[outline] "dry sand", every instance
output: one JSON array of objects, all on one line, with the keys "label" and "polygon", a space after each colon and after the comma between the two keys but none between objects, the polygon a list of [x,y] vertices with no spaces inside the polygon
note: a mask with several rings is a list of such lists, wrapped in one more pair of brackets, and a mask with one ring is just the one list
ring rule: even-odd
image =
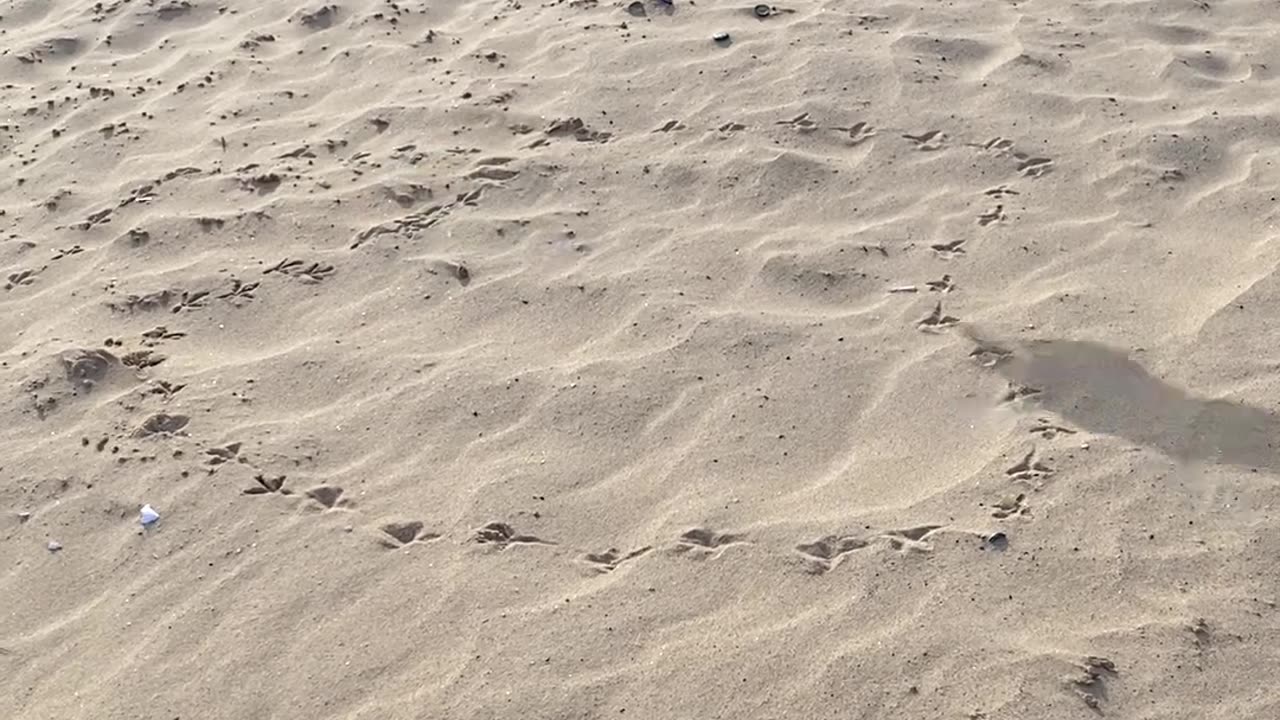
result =
[{"label": "dry sand", "polygon": [[[0,281],[0,717],[19,719],[534,719],[1235,718],[1279,718],[1280,438],[1280,241],[1280,6],[1259,0],[791,2],[758,19],[747,2],[389,2],[9,0],[0,4]],[[162,515],[152,528],[138,524],[144,502]]]}]

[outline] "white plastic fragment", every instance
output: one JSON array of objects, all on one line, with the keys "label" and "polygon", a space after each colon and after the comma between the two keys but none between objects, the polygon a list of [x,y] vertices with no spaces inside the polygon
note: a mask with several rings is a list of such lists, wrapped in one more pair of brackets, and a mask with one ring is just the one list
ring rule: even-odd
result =
[{"label": "white plastic fragment", "polygon": [[144,526],[150,527],[160,519],[159,513],[153,509],[151,505],[147,504],[140,509],[140,523]]},{"label": "white plastic fragment", "polygon": [[63,547],[60,543],[54,540],[49,540],[47,547],[50,552],[56,552],[61,551]]}]

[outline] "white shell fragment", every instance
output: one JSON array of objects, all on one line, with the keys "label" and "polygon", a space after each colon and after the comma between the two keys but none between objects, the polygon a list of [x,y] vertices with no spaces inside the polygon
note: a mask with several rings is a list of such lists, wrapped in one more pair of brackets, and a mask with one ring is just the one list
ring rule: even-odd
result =
[{"label": "white shell fragment", "polygon": [[140,511],[140,523],[144,526],[150,526],[157,522],[160,518],[159,513],[148,504],[142,507]]}]

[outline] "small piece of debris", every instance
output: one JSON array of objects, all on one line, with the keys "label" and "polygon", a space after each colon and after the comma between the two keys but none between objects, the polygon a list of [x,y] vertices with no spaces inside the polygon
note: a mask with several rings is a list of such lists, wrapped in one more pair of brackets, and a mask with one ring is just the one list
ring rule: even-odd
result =
[{"label": "small piece of debris", "polygon": [[712,36],[712,40],[717,43],[725,43],[729,41],[730,37],[729,33],[725,32],[718,32]]},{"label": "small piece of debris", "polygon": [[51,540],[48,543],[47,547],[50,552],[57,552],[62,550],[63,548],[62,544],[56,541]]},{"label": "small piece of debris", "polygon": [[145,527],[149,527],[156,523],[160,518],[159,513],[153,509],[151,505],[147,504],[141,507],[139,522]]}]

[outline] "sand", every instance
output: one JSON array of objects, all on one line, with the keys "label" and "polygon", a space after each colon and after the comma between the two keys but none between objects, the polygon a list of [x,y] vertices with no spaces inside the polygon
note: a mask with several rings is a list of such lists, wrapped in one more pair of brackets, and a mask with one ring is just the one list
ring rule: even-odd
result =
[{"label": "sand", "polygon": [[[1280,524],[1280,325],[1280,44],[1275,3],[1235,0],[1119,2],[793,2],[756,16],[749,2],[488,2],[11,1],[0,3],[0,379],[0,717],[19,719],[475,719],[1280,718]],[[139,512],[148,503],[161,518],[144,528]]]}]

